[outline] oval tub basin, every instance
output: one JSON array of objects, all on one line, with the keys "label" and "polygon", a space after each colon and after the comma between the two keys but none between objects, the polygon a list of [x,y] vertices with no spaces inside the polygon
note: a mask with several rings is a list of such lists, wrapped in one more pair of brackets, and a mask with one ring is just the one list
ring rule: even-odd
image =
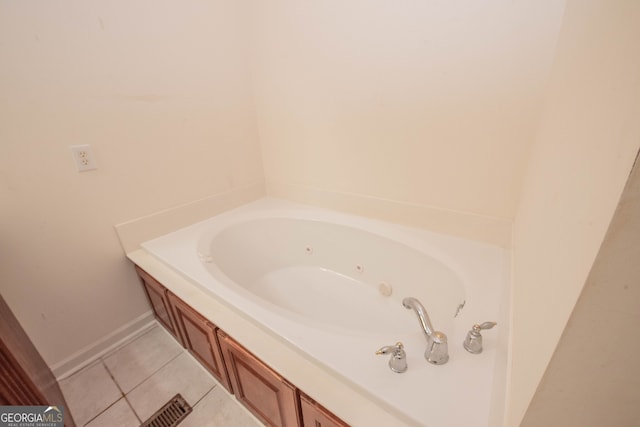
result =
[{"label": "oval tub basin", "polygon": [[[484,332],[484,351],[477,356],[463,350],[462,342],[473,324],[496,319],[506,336],[505,308],[501,304],[508,281],[508,261],[505,249],[427,231],[269,198],[265,198],[144,243],[143,248],[197,286],[240,313],[258,326],[322,366],[333,375],[342,378],[411,425],[435,427],[488,427],[491,414],[502,410],[504,386],[494,384],[494,378],[504,379],[506,367],[506,344],[498,342],[496,330]],[[430,365],[423,357],[426,341],[415,314],[401,305],[404,297],[416,297],[425,306],[436,330],[448,334],[450,362],[441,366]],[[403,341],[409,368],[404,374],[392,373],[387,366],[387,358],[374,355],[377,348]]]}]

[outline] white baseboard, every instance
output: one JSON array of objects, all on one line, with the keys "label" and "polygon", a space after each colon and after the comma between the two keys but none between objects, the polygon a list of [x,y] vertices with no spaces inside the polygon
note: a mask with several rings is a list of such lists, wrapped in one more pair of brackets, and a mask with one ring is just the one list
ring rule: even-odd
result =
[{"label": "white baseboard", "polygon": [[50,368],[58,381],[63,379],[94,362],[99,358],[146,332],[157,324],[151,310],[147,312],[100,339],[83,348]]}]

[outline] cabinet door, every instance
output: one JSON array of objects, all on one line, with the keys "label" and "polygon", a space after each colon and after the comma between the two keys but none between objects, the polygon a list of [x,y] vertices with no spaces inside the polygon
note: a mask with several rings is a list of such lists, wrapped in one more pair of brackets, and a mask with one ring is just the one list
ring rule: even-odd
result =
[{"label": "cabinet door", "polygon": [[223,361],[221,352],[216,333],[216,326],[212,324],[205,318],[172,293],[168,292],[169,301],[172,308],[177,329],[182,337],[182,341],[185,347],[193,356],[197,358],[204,367],[211,372],[226,389],[231,392],[228,375]]},{"label": "cabinet door", "polygon": [[179,339],[171,314],[170,306],[167,297],[167,289],[151,276],[143,270],[136,266],[137,273],[141,280],[157,320],[175,337]]},{"label": "cabinet door", "polygon": [[300,392],[300,398],[302,417],[302,427],[350,427],[346,423],[304,394]]},{"label": "cabinet door", "polygon": [[295,387],[275,372],[220,330],[218,330],[224,360],[228,370],[233,390],[237,399],[258,418],[268,426],[287,427],[299,426],[299,418]]}]

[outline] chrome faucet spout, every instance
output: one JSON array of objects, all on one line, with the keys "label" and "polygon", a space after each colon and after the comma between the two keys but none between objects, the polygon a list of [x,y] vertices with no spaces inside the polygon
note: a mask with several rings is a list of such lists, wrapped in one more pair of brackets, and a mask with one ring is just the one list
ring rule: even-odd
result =
[{"label": "chrome faucet spout", "polygon": [[416,314],[424,332],[427,338],[432,337],[435,331],[432,325],[429,317],[423,305],[416,298],[408,297],[403,299],[402,303],[405,308],[414,310]]},{"label": "chrome faucet spout", "polygon": [[403,299],[402,304],[407,309],[415,311],[427,341],[427,348],[424,355],[426,360],[430,363],[435,364],[443,364],[447,362],[449,358],[448,351],[447,336],[443,333],[434,330],[429,317],[423,305],[416,298],[408,297]]}]

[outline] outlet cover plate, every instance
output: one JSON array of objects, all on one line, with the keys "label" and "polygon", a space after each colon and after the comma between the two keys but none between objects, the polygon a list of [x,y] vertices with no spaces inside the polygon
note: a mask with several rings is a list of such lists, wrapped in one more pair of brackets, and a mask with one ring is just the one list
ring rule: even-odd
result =
[{"label": "outlet cover plate", "polygon": [[74,145],[69,147],[72,153],[75,163],[78,172],[93,170],[97,169],[97,166],[94,155],[89,144],[83,145]]}]

